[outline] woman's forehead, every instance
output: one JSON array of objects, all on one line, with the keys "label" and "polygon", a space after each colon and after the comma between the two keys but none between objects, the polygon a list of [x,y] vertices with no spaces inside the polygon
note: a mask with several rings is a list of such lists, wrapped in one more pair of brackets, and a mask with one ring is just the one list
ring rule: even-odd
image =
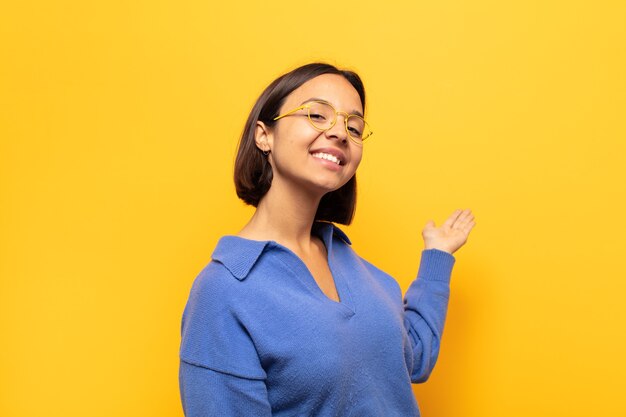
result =
[{"label": "woman's forehead", "polygon": [[359,94],[349,81],[340,75],[334,74],[322,74],[304,83],[290,94],[285,103],[289,105],[298,105],[303,102],[312,98],[321,99],[327,101],[333,105],[342,108],[353,110],[362,110],[361,100]]}]

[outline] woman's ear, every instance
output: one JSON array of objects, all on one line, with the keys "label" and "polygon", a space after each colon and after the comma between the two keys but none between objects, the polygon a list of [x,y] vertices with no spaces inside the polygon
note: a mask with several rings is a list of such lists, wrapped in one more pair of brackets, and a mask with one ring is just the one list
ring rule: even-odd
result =
[{"label": "woman's ear", "polygon": [[273,138],[271,130],[266,124],[260,121],[257,121],[255,132],[255,142],[256,146],[264,152],[270,152],[271,150]]}]

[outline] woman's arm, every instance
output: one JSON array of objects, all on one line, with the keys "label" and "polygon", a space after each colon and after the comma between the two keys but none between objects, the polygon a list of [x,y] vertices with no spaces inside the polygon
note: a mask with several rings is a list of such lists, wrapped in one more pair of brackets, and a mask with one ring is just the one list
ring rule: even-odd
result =
[{"label": "woman's arm", "polygon": [[191,364],[180,360],[179,376],[180,392],[184,412],[186,417],[247,417],[251,416],[260,417],[271,417],[271,407],[268,401],[266,386],[264,380],[249,379],[215,371],[204,367]]},{"label": "woman's arm", "polygon": [[409,370],[412,382],[417,383],[426,381],[433,369],[439,353],[442,334],[446,317],[450,290],[450,278],[455,259],[450,253],[436,249],[423,250],[417,279],[410,286],[405,295],[404,302],[404,324],[409,336],[413,366]]},{"label": "woman's arm", "polygon": [[422,232],[425,245],[423,252],[417,279],[411,284],[405,296],[404,303],[405,326],[408,332],[412,350],[413,366],[409,370],[412,382],[423,382],[428,379],[438,357],[442,333],[447,312],[450,290],[450,278],[455,259],[452,254],[465,244],[469,234],[475,225],[474,216],[469,209],[456,209],[439,228],[433,220],[428,221]]},{"label": "woman's arm", "polygon": [[223,416],[271,416],[271,409],[265,384],[266,376],[248,329],[239,319],[238,310],[245,307],[238,296],[240,289],[238,282],[222,265],[211,262],[194,281],[182,318],[179,377],[180,393],[186,417]]}]

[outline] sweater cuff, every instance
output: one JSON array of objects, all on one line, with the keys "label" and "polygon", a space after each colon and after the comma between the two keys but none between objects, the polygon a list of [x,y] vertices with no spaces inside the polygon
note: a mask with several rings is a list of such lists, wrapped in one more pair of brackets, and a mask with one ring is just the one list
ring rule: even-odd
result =
[{"label": "sweater cuff", "polygon": [[422,253],[418,274],[418,278],[428,280],[450,282],[452,269],[456,260],[453,255],[447,252],[437,249],[424,249]]}]

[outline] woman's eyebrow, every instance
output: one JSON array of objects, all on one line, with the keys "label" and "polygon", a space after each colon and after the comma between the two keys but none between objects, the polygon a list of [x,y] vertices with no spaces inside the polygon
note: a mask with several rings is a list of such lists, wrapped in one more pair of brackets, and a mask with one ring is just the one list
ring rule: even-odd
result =
[{"label": "woman's eyebrow", "polygon": [[[326,103],[332,106],[332,103],[331,103],[327,100],[320,98],[313,97],[308,99],[307,99],[300,104],[301,105],[313,101],[318,101]],[[362,113],[361,112],[357,110],[353,110],[350,114],[356,115],[362,117],[363,117]]]},{"label": "woman's eyebrow", "polygon": [[302,105],[308,102],[314,101],[318,101],[323,102],[328,104],[332,104],[330,102],[324,99],[320,98],[312,97],[302,102],[300,105]]}]

